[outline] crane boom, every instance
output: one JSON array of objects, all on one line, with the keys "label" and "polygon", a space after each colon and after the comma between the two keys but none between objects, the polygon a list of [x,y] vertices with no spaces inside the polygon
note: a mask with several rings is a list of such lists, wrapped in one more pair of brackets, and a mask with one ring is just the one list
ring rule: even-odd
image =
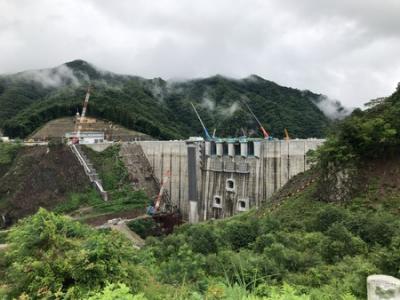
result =
[{"label": "crane boom", "polygon": [[284,131],[285,135],[285,140],[290,140],[290,137],[287,129],[285,127]]},{"label": "crane boom", "polygon": [[160,191],[159,192],[156,199],[155,206],[154,206],[156,213],[159,209],[160,205],[165,188],[165,186],[169,180],[170,176],[171,176],[171,172],[168,170],[164,175],[164,177],[161,183]]},{"label": "crane boom", "polygon": [[269,139],[270,136],[261,123],[257,117],[246,102],[244,101],[242,101],[245,105],[254,118],[258,124],[261,131],[262,132],[265,139]]},{"label": "crane boom", "polygon": [[75,131],[74,129],[75,135],[72,141],[73,144],[78,144],[80,139],[80,133],[82,129],[82,125],[81,124],[83,119],[85,118],[88,104],[90,96],[91,86],[89,85],[86,93],[83,105],[81,117],[77,121],[75,125]]},{"label": "crane boom", "polygon": [[191,104],[195,112],[195,113],[203,128],[204,132],[205,135],[207,140],[211,140],[212,139],[209,133],[202,120],[195,107],[193,103],[191,101]]}]

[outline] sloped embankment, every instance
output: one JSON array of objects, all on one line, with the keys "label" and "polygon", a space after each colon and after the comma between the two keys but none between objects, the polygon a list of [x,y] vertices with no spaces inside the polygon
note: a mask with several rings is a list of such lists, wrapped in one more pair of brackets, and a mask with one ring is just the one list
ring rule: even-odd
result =
[{"label": "sloped embankment", "polygon": [[0,226],[9,225],[13,223],[18,219],[36,212],[39,207],[52,208],[65,201],[70,193],[82,192],[88,189],[90,183],[81,166],[68,148],[64,146],[56,146],[52,147],[40,146],[22,147],[21,148],[6,172],[0,178],[0,214],[6,218],[0,221]]}]

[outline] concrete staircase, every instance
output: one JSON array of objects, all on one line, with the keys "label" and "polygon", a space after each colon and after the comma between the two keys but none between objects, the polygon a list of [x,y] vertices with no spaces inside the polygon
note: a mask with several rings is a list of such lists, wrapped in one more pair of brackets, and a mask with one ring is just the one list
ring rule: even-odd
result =
[{"label": "concrete staircase", "polygon": [[108,201],[108,195],[106,191],[104,189],[102,185],[102,182],[97,173],[93,165],[87,157],[82,150],[80,145],[72,144],[71,143],[70,148],[71,150],[74,154],[80,163],[83,167],[86,174],[89,177],[90,181],[95,187],[98,190],[104,201]]}]

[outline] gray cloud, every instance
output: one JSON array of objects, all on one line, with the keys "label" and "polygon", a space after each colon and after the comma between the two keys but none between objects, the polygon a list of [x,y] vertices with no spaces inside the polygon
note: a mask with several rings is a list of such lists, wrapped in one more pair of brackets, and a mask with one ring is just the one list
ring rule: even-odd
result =
[{"label": "gray cloud", "polygon": [[325,96],[320,96],[317,102],[316,100],[315,103],[320,110],[327,116],[332,119],[342,119],[351,113],[352,109],[346,108],[341,106],[340,102],[331,99]]},{"label": "gray cloud", "polygon": [[80,1],[76,0],[0,0],[0,73],[7,73],[50,67],[78,58],[87,60],[104,69],[119,73],[139,75],[146,77],[181,78],[203,77],[220,73],[231,77],[240,78],[256,74],[282,85],[311,90],[341,101],[348,106],[360,106],[370,99],[391,94],[400,78],[400,20],[400,1],[396,0],[339,0],[335,1],[295,0],[239,0],[235,1],[221,0],[186,1],[172,0],[151,1],[139,0],[121,0],[117,1],[97,0]]},{"label": "gray cloud", "polygon": [[[79,79],[74,75],[73,70],[64,65],[62,65],[52,69],[31,70],[24,72],[18,73],[17,78],[34,81],[41,83],[45,87],[58,87],[64,84],[69,83],[75,86],[80,86]],[[90,79],[88,78],[85,80],[87,81]],[[88,75],[82,74],[83,76]]]}]

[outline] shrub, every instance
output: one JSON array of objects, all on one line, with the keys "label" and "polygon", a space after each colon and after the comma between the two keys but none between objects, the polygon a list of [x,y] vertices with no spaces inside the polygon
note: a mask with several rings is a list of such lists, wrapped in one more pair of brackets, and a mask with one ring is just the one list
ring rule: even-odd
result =
[{"label": "shrub", "polygon": [[365,243],[359,237],[355,236],[349,231],[341,224],[335,223],[328,229],[326,233],[327,237],[324,243],[324,248],[322,249],[322,253],[326,261],[331,262],[336,262],[338,261],[347,255],[353,256],[359,254],[365,254],[367,251],[367,247]]},{"label": "shrub", "polygon": [[255,241],[259,233],[259,224],[255,221],[234,220],[226,224],[226,225],[223,231],[223,237],[227,240],[230,245],[232,249],[237,250],[243,247],[247,247],[251,243]]},{"label": "shrub", "polygon": [[130,243],[118,233],[113,231],[109,232],[97,231],[91,229],[86,226],[65,217],[58,216],[41,208],[38,213],[18,223],[8,235],[7,240],[10,245],[6,252],[6,256],[9,263],[6,272],[7,282],[11,287],[11,295],[16,296],[26,293],[33,297],[44,298],[51,298],[57,295],[64,295],[71,298],[81,298],[90,290],[97,290],[105,286],[107,282],[118,282],[125,283],[134,291],[138,289],[142,281],[139,277],[147,274],[139,267],[135,267],[132,260],[134,251]]}]

